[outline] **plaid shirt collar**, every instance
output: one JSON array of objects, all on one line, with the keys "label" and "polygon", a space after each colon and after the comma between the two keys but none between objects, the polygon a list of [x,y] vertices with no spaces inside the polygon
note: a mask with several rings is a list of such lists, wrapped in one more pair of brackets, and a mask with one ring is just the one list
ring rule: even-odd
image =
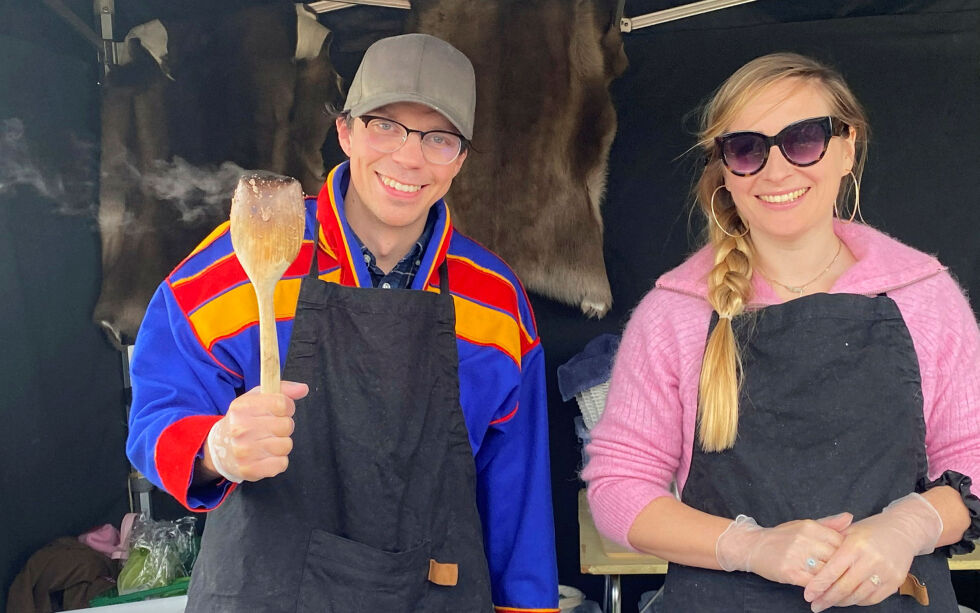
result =
[{"label": "plaid shirt collar", "polygon": [[423,255],[433,232],[436,218],[435,211],[430,210],[423,232],[410,250],[387,275],[378,266],[374,255],[355,234],[362,256],[370,275],[373,287],[387,289],[409,289],[419,269]]}]

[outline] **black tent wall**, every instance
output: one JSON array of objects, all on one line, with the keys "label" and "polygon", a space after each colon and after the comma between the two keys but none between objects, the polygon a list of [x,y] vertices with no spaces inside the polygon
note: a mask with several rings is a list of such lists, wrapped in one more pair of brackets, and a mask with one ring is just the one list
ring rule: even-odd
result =
[{"label": "black tent wall", "polygon": [[[41,196],[32,186],[18,185],[0,188],[0,347],[0,368],[4,389],[0,405],[0,604],[14,576],[32,552],[58,536],[78,534],[101,522],[116,521],[128,510],[126,484],[127,464],[120,447],[126,433],[119,354],[110,348],[89,319],[99,287],[99,244],[93,217],[57,212],[61,203]],[[12,163],[17,154],[10,149],[18,127],[10,122],[16,117],[24,127],[23,138],[48,168],[69,168],[74,162],[73,139],[96,144],[98,91],[93,86],[91,69],[83,59],[51,53],[38,45],[4,36],[0,40],[0,127],[3,131],[5,163]],[[97,165],[90,166],[89,186],[97,179]]]},{"label": "black tent wall", "polygon": [[[684,154],[693,142],[694,120],[687,114],[729,74],[748,59],[770,51],[789,50],[811,54],[839,67],[867,108],[873,133],[861,199],[866,220],[908,243],[939,256],[974,297],[980,295],[980,212],[974,186],[980,159],[977,101],[980,93],[980,2],[760,2],[624,34],[630,69],[611,86],[619,115],[619,133],[613,146],[604,212],[607,267],[616,304],[605,320],[585,320],[576,309],[531,295],[547,358],[553,485],[561,582],[580,587],[593,599],[601,598],[601,578],[579,574],[576,505],[580,456],[572,421],[578,407],[561,401],[554,371],[600,332],[620,332],[631,310],[659,274],[678,264],[695,246],[687,214],[689,185],[698,160]],[[77,534],[98,523],[117,522],[126,510],[125,397],[119,357],[89,320],[99,286],[99,244],[93,211],[98,175],[97,147],[99,95],[93,51],[36,0],[8,0],[0,9],[0,136],[16,133],[19,124],[35,162],[49,175],[71,175],[70,190],[40,192],[31,185],[0,183],[0,365],[5,389],[0,409],[0,611],[11,580],[32,552],[58,536]],[[641,591],[659,585],[659,577],[629,577],[624,584],[626,611],[631,610]],[[961,602],[979,609],[975,572],[954,575]],[[626,15],[636,15],[679,3],[626,1]],[[159,513],[175,518],[180,510],[157,495]],[[86,1],[74,7],[82,16],[92,3]],[[547,109],[527,109],[546,121]]]}]

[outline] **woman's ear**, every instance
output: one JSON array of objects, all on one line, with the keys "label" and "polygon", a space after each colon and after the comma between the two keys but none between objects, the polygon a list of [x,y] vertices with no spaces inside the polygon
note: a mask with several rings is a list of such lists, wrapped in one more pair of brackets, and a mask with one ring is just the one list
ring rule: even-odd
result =
[{"label": "woman's ear", "polygon": [[856,155],[856,142],[857,130],[852,126],[848,126],[848,135],[844,138],[845,142],[845,165],[847,169],[847,173],[853,171]]}]

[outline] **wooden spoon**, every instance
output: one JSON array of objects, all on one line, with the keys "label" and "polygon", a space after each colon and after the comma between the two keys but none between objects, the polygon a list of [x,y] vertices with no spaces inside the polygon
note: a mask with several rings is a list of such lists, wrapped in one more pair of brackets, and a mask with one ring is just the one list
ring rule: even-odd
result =
[{"label": "wooden spoon", "polygon": [[280,366],[274,302],[275,286],[291,263],[296,259],[303,239],[305,223],[305,209],[302,189],[298,181],[292,178],[265,172],[245,174],[240,178],[232,200],[230,216],[230,228],[233,247],[241,264],[253,287],[257,298],[259,317],[261,368],[261,392],[266,393],[280,393]]}]

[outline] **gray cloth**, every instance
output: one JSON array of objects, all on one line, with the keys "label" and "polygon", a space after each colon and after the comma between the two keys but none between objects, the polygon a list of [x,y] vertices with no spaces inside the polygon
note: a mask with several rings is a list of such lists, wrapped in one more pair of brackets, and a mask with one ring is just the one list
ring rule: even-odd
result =
[{"label": "gray cloth", "polygon": [[559,390],[564,401],[569,401],[583,391],[607,381],[610,376],[614,358],[620,342],[620,336],[616,334],[606,333],[593,338],[581,351],[557,369]]}]

